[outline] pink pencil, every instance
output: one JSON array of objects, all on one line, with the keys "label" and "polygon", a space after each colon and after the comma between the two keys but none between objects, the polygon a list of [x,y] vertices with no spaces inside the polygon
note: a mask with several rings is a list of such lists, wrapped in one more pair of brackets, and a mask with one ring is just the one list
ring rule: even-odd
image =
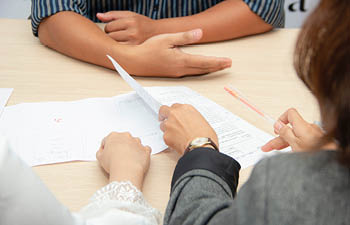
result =
[{"label": "pink pencil", "polygon": [[246,106],[257,113],[264,118],[273,125],[276,121],[270,116],[257,108],[256,106],[251,103],[244,97],[243,96],[239,91],[231,86],[227,87],[227,86],[223,88],[231,95],[237,99]]}]

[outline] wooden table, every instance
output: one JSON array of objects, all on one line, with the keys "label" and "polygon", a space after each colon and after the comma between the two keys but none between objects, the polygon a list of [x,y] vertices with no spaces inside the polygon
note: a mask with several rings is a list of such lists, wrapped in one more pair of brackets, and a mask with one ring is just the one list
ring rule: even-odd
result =
[{"label": "wooden table", "polygon": [[[319,118],[318,109],[312,96],[297,78],[292,66],[292,57],[294,45],[298,30],[294,29],[273,30],[274,31],[261,35],[224,42],[186,47],[184,51],[199,54],[230,57],[232,61],[232,67],[226,70],[202,76],[193,76],[179,79],[161,78],[136,78],[143,86],[163,86],[184,85],[196,91],[219,104],[258,127],[272,134],[272,129],[268,123],[235,100],[222,89],[225,84],[232,84],[239,89],[260,108],[276,118],[290,107],[294,107],[300,111],[306,119],[313,121]],[[92,97],[108,97],[130,92],[130,88],[114,71],[78,61],[60,54],[41,45],[38,39],[32,36],[30,22],[25,20],[16,20],[0,19],[0,87],[13,87],[14,91],[9,101],[8,105],[24,102],[59,101],[68,101]],[[108,182],[107,178],[99,167],[97,162],[73,162],[35,167],[34,170],[61,202],[73,211],[77,211],[86,204],[93,193]],[[155,207],[164,212],[169,197],[170,183],[173,170],[179,157],[175,152],[167,151],[162,153],[152,156],[151,166],[146,178],[143,191],[147,200]],[[241,170],[240,184],[244,183],[249,175],[251,168]]]}]

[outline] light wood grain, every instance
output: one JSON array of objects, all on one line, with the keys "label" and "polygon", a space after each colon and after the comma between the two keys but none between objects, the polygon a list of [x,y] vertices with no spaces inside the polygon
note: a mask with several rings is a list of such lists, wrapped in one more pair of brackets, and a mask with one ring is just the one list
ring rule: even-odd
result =
[{"label": "light wood grain", "polygon": [[[253,102],[260,108],[276,118],[290,107],[294,107],[300,111],[307,120],[313,121],[319,118],[317,106],[313,97],[297,78],[292,65],[292,57],[294,45],[298,31],[293,29],[275,30],[266,34],[213,44],[197,45],[182,48],[188,53],[230,57],[232,61],[232,67],[223,71],[201,76],[195,76],[178,79],[162,78],[136,78],[143,86],[162,86],[185,85],[223,106],[235,114],[267,132],[272,133],[270,125],[253,112],[243,106],[224,91],[223,86],[227,84],[231,84],[239,89]],[[24,102],[67,101],[93,97],[107,97],[129,92],[131,88],[113,71],[93,65],[78,61],[55,52],[40,44],[39,40],[32,35],[29,21],[0,19],[0,87],[13,87],[14,91],[8,105]],[[96,162],[73,162],[53,165],[39,166],[33,169],[59,200],[73,211],[77,211],[87,203],[89,197],[99,188],[107,183],[107,178]],[[147,200],[155,207],[164,212],[169,196],[171,176],[179,156],[173,152],[168,151],[152,156],[151,167],[147,176],[143,190]],[[240,184],[244,183],[249,175],[251,168],[241,171]]]}]

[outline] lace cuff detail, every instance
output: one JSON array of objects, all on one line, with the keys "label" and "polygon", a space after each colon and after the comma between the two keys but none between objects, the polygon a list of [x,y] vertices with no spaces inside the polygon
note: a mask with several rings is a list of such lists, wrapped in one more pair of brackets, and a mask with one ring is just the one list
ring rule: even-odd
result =
[{"label": "lace cuff detail", "polygon": [[135,187],[131,182],[128,181],[124,182],[112,182],[99,190],[92,196],[90,200],[90,204],[81,211],[86,217],[96,215],[100,213],[113,208],[139,215],[145,217],[150,223],[146,224],[160,224],[162,216],[160,212],[149,204],[147,202],[144,198],[142,192]]},{"label": "lace cuff detail", "polygon": [[99,190],[94,194],[90,200],[90,202],[102,203],[103,201],[108,200],[115,200],[119,201],[128,202],[141,205],[142,206],[151,207],[145,200],[142,193],[130,182],[129,181],[123,182],[118,182],[114,181],[105,186]]}]

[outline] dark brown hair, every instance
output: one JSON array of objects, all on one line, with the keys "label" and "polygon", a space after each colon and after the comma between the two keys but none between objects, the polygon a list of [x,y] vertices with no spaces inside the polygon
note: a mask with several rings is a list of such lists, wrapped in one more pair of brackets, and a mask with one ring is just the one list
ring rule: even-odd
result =
[{"label": "dark brown hair", "polygon": [[309,17],[306,21],[299,35],[295,51],[294,60],[294,65],[298,75],[315,96],[319,103],[322,120],[326,134],[322,143],[326,143],[336,139],[339,149],[339,157],[340,161],[350,167],[350,0],[321,0],[318,6]]}]

